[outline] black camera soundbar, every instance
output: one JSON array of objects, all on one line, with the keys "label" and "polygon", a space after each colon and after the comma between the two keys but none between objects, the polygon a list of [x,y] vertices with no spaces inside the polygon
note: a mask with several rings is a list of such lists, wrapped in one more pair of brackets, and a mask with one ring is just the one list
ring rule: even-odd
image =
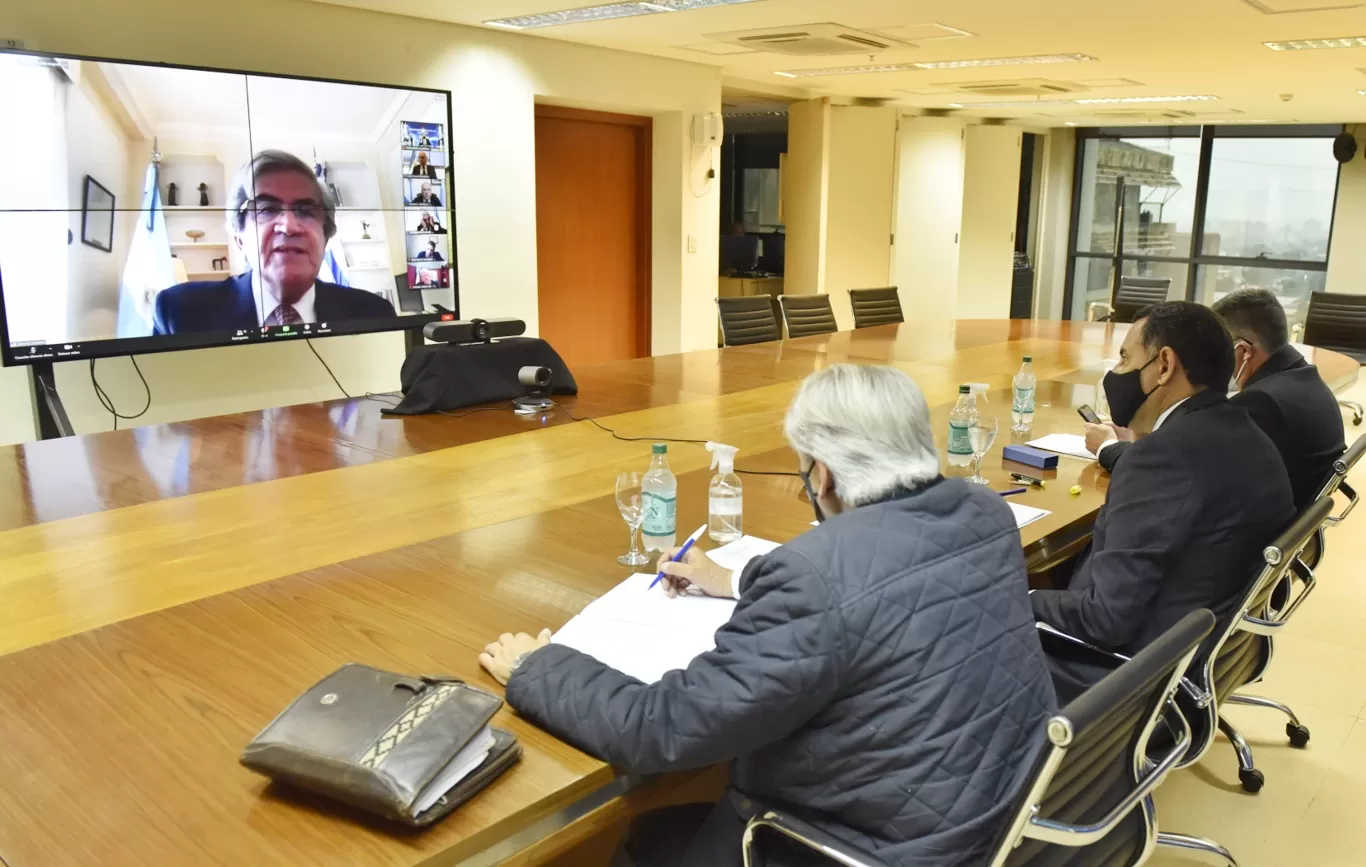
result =
[{"label": "black camera soundbar", "polygon": [[527,328],[523,320],[511,318],[501,318],[492,320],[476,319],[471,320],[430,322],[423,328],[423,335],[427,340],[439,343],[458,344],[487,342],[496,338],[523,336]]}]

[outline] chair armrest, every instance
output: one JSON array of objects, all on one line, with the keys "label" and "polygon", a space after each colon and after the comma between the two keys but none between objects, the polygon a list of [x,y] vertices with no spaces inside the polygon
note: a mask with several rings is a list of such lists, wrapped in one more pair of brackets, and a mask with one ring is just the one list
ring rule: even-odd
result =
[{"label": "chair armrest", "polygon": [[[1104,321],[1113,315],[1113,308],[1111,304],[1107,302],[1091,302],[1087,308],[1087,321]],[[1099,319],[1094,316],[1095,311],[1099,308],[1104,308],[1106,312],[1105,316]]]},{"label": "chair armrest", "polygon": [[768,810],[750,820],[745,829],[742,841],[744,864],[748,867],[756,863],[753,859],[754,835],[757,830],[765,828],[781,834],[845,867],[886,867],[885,863],[871,855],[808,823],[789,814],[774,810]]},{"label": "chair armrest", "polygon": [[1354,508],[1357,503],[1358,495],[1345,479],[1339,483],[1337,490],[1345,494],[1348,500],[1348,504],[1340,514],[1336,516],[1330,516],[1324,520],[1328,525],[1336,525],[1346,518]]},{"label": "chair armrest", "polygon": [[1170,771],[1176,767],[1185,756],[1192,743],[1191,728],[1169,697],[1165,706],[1172,716],[1182,721],[1182,731],[1170,753],[1156,763],[1149,762],[1144,775],[1120,803],[1116,804],[1104,818],[1091,825],[1074,825],[1032,816],[1022,832],[1023,836],[1053,844],[1075,847],[1092,845],[1105,837],[1135,808],[1158,787]]},{"label": "chair armrest", "polygon": [[[1312,568],[1297,559],[1292,565],[1299,565],[1295,575],[1300,581],[1299,592],[1282,608],[1272,613],[1271,617],[1265,619],[1256,617],[1245,613],[1238,625],[1239,630],[1263,636],[1272,636],[1285,626],[1293,613],[1316,588],[1317,582]],[[1291,579],[1291,572],[1287,570],[1284,579],[1289,589],[1293,590],[1297,584]]]}]

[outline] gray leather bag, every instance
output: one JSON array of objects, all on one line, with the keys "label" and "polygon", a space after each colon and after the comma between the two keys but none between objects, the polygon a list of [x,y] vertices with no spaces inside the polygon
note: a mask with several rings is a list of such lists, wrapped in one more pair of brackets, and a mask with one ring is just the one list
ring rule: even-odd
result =
[{"label": "gray leather bag", "polygon": [[256,772],[333,798],[411,826],[427,826],[473,796],[519,759],[522,749],[512,734],[493,729],[494,743],[483,762],[424,810],[418,806],[424,791],[484,728],[503,703],[500,698],[454,679],[410,677],[350,663],[313,686],[270,723],[246,747],[239,761]]}]

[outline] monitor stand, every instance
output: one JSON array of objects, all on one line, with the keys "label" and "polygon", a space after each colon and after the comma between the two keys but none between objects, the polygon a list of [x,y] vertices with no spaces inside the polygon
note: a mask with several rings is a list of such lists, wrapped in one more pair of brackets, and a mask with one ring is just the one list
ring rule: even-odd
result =
[{"label": "monitor stand", "polygon": [[75,434],[55,385],[54,368],[52,362],[40,362],[29,366],[30,376],[30,386],[33,398],[35,426],[38,437],[45,440],[71,436]]},{"label": "monitor stand", "polygon": [[409,329],[404,331],[405,345],[405,357],[412,354],[414,350],[425,345],[425,338],[421,327],[416,329]]}]

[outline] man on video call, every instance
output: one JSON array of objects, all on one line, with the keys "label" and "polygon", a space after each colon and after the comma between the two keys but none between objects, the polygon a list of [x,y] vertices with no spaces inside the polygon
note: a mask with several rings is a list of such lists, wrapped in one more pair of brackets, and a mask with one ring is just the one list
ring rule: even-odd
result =
[{"label": "man on video call", "polygon": [[429,205],[438,207],[442,204],[439,198],[432,190],[432,184],[428,181],[423,181],[418,194],[414,196],[408,205]]},{"label": "man on video call", "polygon": [[160,292],[155,303],[154,334],[254,329],[259,327],[384,318],[396,315],[390,302],[372,293],[317,280],[327,242],[336,232],[335,207],[309,166],[291,153],[264,149],[238,171],[229,192],[228,232],[250,266],[249,272],[220,281],[183,283]]}]

